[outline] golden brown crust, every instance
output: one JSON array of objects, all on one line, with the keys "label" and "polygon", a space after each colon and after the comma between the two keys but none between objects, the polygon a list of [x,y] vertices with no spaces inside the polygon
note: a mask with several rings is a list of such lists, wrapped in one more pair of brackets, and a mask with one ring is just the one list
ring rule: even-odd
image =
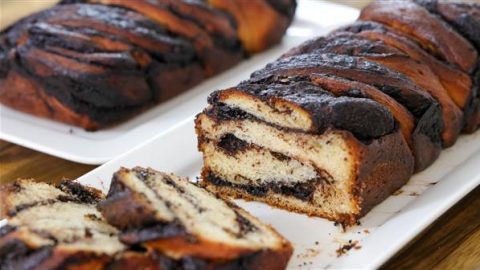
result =
[{"label": "golden brown crust", "polygon": [[0,188],[0,220],[7,218],[7,217],[11,215],[9,213],[15,206],[11,203],[9,199],[9,195],[13,192],[19,188],[15,187],[13,184],[7,185],[9,184],[6,185],[1,185]]},{"label": "golden brown crust", "polygon": [[208,0],[208,4],[232,14],[235,18],[238,24],[238,35],[248,53],[255,53],[263,50],[279,42],[283,33],[290,23],[291,18],[284,17],[274,9],[265,1],[231,0]]},{"label": "golden brown crust", "polygon": [[114,226],[122,230],[126,230],[130,228],[136,228],[149,223],[153,223],[155,220],[155,209],[144,195],[133,191],[122,183],[119,179],[122,175],[126,174],[130,171],[126,168],[122,168],[114,174],[112,178],[108,195],[106,200],[101,201],[98,205],[98,209],[102,212],[102,214],[107,221]]},{"label": "golden brown crust", "polygon": [[432,73],[428,66],[424,65],[423,63],[414,61],[409,58],[400,56],[384,58],[382,57],[365,57],[365,58],[382,64],[392,69],[399,71],[409,77],[434,97],[441,104],[444,128],[442,132],[442,141],[444,147],[450,147],[455,143],[462,129],[463,123],[463,113],[452,100],[438,80],[436,75]]},{"label": "golden brown crust", "polygon": [[109,263],[105,268],[109,270],[125,270],[132,269],[153,270],[168,270],[162,268],[158,260],[153,253],[149,252],[141,252],[127,251],[123,253],[116,256],[114,260]]},{"label": "golden brown crust", "polygon": [[[472,130],[475,120],[474,112],[479,110],[476,106],[476,87],[474,82],[477,75],[473,74],[472,78],[466,73],[455,67],[436,58],[423,49],[413,40],[401,32],[391,27],[377,23],[368,21],[358,21],[335,31],[341,33],[345,31],[351,32],[363,37],[376,41],[380,40],[386,44],[401,51],[406,54],[414,60],[429,67],[431,71],[435,74],[441,84],[457,107],[463,111],[462,126],[467,133]],[[431,85],[422,80],[416,80],[420,85],[423,81],[427,90],[431,86],[435,86],[435,81]],[[451,114],[458,118],[453,110]],[[444,107],[448,104],[443,101]],[[452,124],[454,119],[450,116]],[[444,118],[449,116],[445,114]]]},{"label": "golden brown crust", "polygon": [[343,54],[362,57],[373,62],[378,63],[391,69],[399,72],[409,78],[422,88],[438,101],[442,109],[443,123],[444,126],[442,134],[443,145],[446,147],[453,145],[457,138],[463,125],[463,113],[452,100],[435,74],[431,71],[427,65],[415,60],[398,50],[380,41],[370,39],[351,32],[346,32],[338,31],[328,36],[309,41],[293,49],[287,55],[301,54],[315,52]]},{"label": "golden brown crust", "polygon": [[425,64],[435,73],[445,89],[446,89],[449,95],[458,107],[463,109],[466,105],[471,97],[470,93],[472,84],[470,76],[468,74],[450,66],[434,58],[419,47],[412,41],[398,34],[394,29],[391,28],[387,31],[379,31],[369,30],[360,32],[359,35],[369,38],[383,41],[387,44],[400,50],[407,54],[412,58]]},{"label": "golden brown crust", "polygon": [[420,171],[423,169],[436,159],[440,151],[440,149],[435,145],[423,134],[417,129],[415,129],[415,122],[414,118],[408,110],[392,98],[372,86],[356,82],[343,83],[337,79],[333,80],[327,77],[315,74],[311,76],[311,80],[315,83],[335,93],[355,89],[359,91],[363,91],[367,97],[385,106],[393,115],[398,122],[402,134],[410,147],[415,159],[416,171]]},{"label": "golden brown crust", "polygon": [[19,74],[16,70],[11,70],[4,81],[0,79],[0,102],[7,106],[23,112],[58,121],[68,124],[76,125],[84,128],[87,130],[95,130],[99,128],[99,123],[85,115],[78,114],[63,104],[54,97],[47,94],[46,93],[41,85],[34,80],[30,80],[26,77]]},{"label": "golden brown crust", "polygon": [[[189,241],[188,236],[179,236],[175,237],[149,241],[144,243],[144,246],[148,249],[158,251],[167,254],[174,255],[177,259],[190,256],[211,261],[212,263],[226,261],[234,260],[257,253],[258,251],[247,249],[242,249],[210,241],[207,239],[198,239],[198,242],[192,243]],[[286,255],[288,255],[287,259],[284,263],[283,267],[277,269],[283,269],[288,261],[288,256],[289,258],[294,250],[289,242],[285,241],[283,246],[279,249],[274,250],[270,250],[267,252],[273,259],[277,258],[281,258]],[[258,263],[254,263],[255,266]]]},{"label": "golden brown crust", "polygon": [[409,36],[420,43],[426,50],[452,64],[457,66],[465,72],[470,73],[476,65],[478,54],[475,48],[463,37],[438,18],[429,13],[426,9],[414,3],[413,1],[402,0],[393,2],[375,1],[362,10],[359,19],[366,20],[376,21],[390,26]]},{"label": "golden brown crust", "polygon": [[410,178],[414,171],[414,162],[412,154],[405,146],[403,139],[398,133],[382,137],[366,146],[359,143],[353,144],[357,149],[351,154],[358,155],[357,171],[356,173],[357,177],[351,186],[352,188],[351,192],[354,196],[361,212],[355,217],[357,219],[366,214],[372,208],[390,196],[396,190],[403,186]]}]

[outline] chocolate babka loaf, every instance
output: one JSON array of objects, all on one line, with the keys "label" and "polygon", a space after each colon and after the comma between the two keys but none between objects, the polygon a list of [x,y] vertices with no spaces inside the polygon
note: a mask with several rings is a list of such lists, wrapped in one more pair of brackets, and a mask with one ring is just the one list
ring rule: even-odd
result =
[{"label": "chocolate babka loaf", "polygon": [[23,19],[0,33],[0,103],[21,111],[79,126],[89,130],[99,129],[127,118],[151,105],[175,96],[206,78],[225,70],[250,54],[261,51],[279,42],[292,19],[296,5],[295,0],[284,0],[280,1],[262,0],[251,1],[237,0],[64,0],[58,5]]},{"label": "chocolate babka loaf", "polygon": [[100,203],[99,208],[108,222],[121,230],[120,239],[125,243],[131,245],[139,245],[158,254],[157,259],[163,269],[285,269],[292,252],[291,244],[275,231],[229,201],[220,199],[213,194],[183,178],[174,175],[137,167],[133,169],[120,169],[114,176],[106,200]]},{"label": "chocolate babka loaf", "polygon": [[441,150],[454,144],[461,131],[472,132],[480,127],[478,97],[479,73],[478,43],[480,32],[479,5],[426,0],[375,1],[361,11],[360,20],[337,30],[324,37],[311,40],[291,50],[264,68],[253,73],[249,79],[232,88],[216,91],[209,97],[209,106],[195,118],[199,149],[203,154],[202,184],[208,189],[225,195],[261,201],[290,210],[328,218],[347,225],[355,223],[358,219],[408,181],[412,174],[426,168],[435,161]]}]

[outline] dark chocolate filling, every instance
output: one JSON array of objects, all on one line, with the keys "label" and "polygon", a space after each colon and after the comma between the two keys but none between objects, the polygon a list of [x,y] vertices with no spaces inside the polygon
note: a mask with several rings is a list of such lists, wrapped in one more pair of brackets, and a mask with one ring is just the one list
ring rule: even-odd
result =
[{"label": "dark chocolate filling", "polygon": [[41,263],[46,259],[51,256],[52,251],[53,247],[47,246],[34,250],[29,249],[24,243],[18,240],[13,240],[0,247],[0,269],[11,270],[28,270],[32,269],[37,266]]},{"label": "dark chocolate filling", "polygon": [[57,187],[61,190],[73,196],[72,200],[75,200],[76,202],[88,204],[94,204],[98,203],[101,199],[100,191],[98,190],[88,188],[75,181],[69,180],[65,180]]},{"label": "dark chocolate filling", "polygon": [[2,237],[16,230],[16,227],[12,226],[7,224],[8,225],[1,226],[0,229],[0,237]]},{"label": "dark chocolate filling", "polygon": [[[49,200],[35,202],[31,203],[26,203],[17,205],[14,209],[9,210],[7,214],[8,216],[12,217],[16,215],[20,212],[22,211],[38,205],[47,205],[52,204],[56,202],[56,200],[52,199],[47,199]],[[63,196],[61,196],[56,199],[62,200],[60,199],[65,197]],[[71,198],[67,198],[65,199],[69,199]]]},{"label": "dark chocolate filling", "polygon": [[239,139],[232,134],[226,134],[221,138],[217,144],[220,148],[230,155],[234,155],[239,152],[249,147],[249,143]]},{"label": "dark chocolate filling", "polygon": [[240,230],[238,234],[236,236],[237,238],[241,238],[242,236],[246,234],[254,231],[258,228],[254,225],[247,219],[239,213],[237,212],[239,211],[235,210],[234,211],[236,215],[236,221],[239,226]]},{"label": "dark chocolate filling", "polygon": [[147,227],[137,228],[131,229],[121,233],[119,237],[122,242],[131,245],[139,244],[147,241],[152,240],[172,237],[177,236],[184,236],[187,234],[183,226],[180,221],[174,220],[173,222],[165,223],[158,223]]},{"label": "dark chocolate filling", "polygon": [[[238,153],[248,149],[254,148],[261,149],[261,147],[257,145],[249,143],[236,137],[235,135],[229,133],[225,135],[221,138],[217,144],[217,146],[227,154],[232,156]],[[291,158],[281,153],[269,150],[270,154],[280,161],[287,161],[291,160]]]},{"label": "dark chocolate filling", "polygon": [[[311,200],[316,187],[319,183],[324,182],[330,183],[330,177],[328,177],[326,173],[321,171],[316,167],[319,177],[305,182],[298,182],[293,184],[287,185],[275,183],[270,183],[266,185],[259,186],[234,184],[226,181],[215,176],[207,177],[210,181],[216,185],[237,187],[255,196],[266,196],[269,191],[295,197],[307,201]],[[250,144],[236,137],[232,134],[224,135],[217,145],[221,149],[230,155],[234,155],[239,152],[251,148],[256,148],[261,149],[261,147],[254,144]],[[291,158],[281,153],[270,151],[271,154],[280,161],[289,161]]]},{"label": "dark chocolate filling", "polygon": [[[170,176],[166,175],[162,175],[162,181],[166,184],[172,187],[187,200],[192,204],[199,213],[205,212],[205,208],[200,206],[196,200],[189,195],[183,187],[178,185]],[[137,167],[132,170],[136,173],[138,178],[142,180],[151,190],[155,191],[155,189],[152,185],[152,181],[149,181],[149,176],[153,174],[147,169]],[[169,208],[171,207],[170,202],[162,198],[157,195],[160,200],[165,201],[165,203]]]},{"label": "dark chocolate filling", "polygon": [[210,172],[204,180],[209,182],[217,186],[221,186],[230,187],[235,189],[239,189],[244,191],[251,195],[259,197],[263,197],[267,196],[268,192],[272,192],[281,194],[286,196],[290,196],[294,197],[303,201],[310,201],[313,199],[313,195],[318,185],[328,181],[322,177],[320,177],[303,182],[300,182],[293,184],[269,183],[260,185],[236,184],[227,181],[222,179]]},{"label": "dark chocolate filling", "polygon": [[[85,204],[96,204],[100,201],[101,197],[100,192],[97,190],[91,189],[81,185],[77,182],[69,180],[65,180],[59,185],[55,187],[66,193],[66,195],[60,195],[53,199],[47,199],[47,200],[21,204],[18,205],[13,209],[8,210],[7,215],[11,217],[15,216],[20,212],[27,209],[38,206],[44,205],[48,205],[53,204],[57,202],[73,202]],[[15,183],[12,187],[20,190],[21,186]]]}]

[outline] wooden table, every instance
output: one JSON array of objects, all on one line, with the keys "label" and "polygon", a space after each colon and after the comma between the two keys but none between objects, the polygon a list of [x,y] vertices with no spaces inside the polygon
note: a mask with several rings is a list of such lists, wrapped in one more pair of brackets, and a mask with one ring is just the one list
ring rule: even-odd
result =
[{"label": "wooden table", "polygon": [[[389,269],[480,269],[480,187],[478,187],[452,208],[393,258],[381,268]],[[4,184],[19,178],[34,178],[40,181],[57,182],[63,178],[74,179],[95,168],[94,166],[79,164],[60,159],[0,140],[0,184]],[[13,20],[22,15],[27,14],[51,4],[54,0],[0,0],[0,28],[4,27]],[[357,7],[365,6],[366,0],[341,0],[340,2]],[[27,2],[29,7],[24,7]]]}]

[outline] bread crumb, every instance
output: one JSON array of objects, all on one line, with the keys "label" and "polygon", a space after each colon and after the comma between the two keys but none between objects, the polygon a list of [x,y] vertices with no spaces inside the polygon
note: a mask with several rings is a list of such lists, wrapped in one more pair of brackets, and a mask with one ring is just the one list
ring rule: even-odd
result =
[{"label": "bread crumb", "polygon": [[356,240],[353,241],[349,239],[348,244],[341,245],[336,251],[337,257],[339,257],[345,254],[350,250],[352,249],[356,249],[357,250],[361,248],[361,246],[357,244],[360,243]]},{"label": "bread crumb", "polygon": [[296,257],[300,259],[310,259],[316,257],[320,252],[320,250],[312,248],[306,248],[304,251],[304,252],[297,254],[297,256]]}]

